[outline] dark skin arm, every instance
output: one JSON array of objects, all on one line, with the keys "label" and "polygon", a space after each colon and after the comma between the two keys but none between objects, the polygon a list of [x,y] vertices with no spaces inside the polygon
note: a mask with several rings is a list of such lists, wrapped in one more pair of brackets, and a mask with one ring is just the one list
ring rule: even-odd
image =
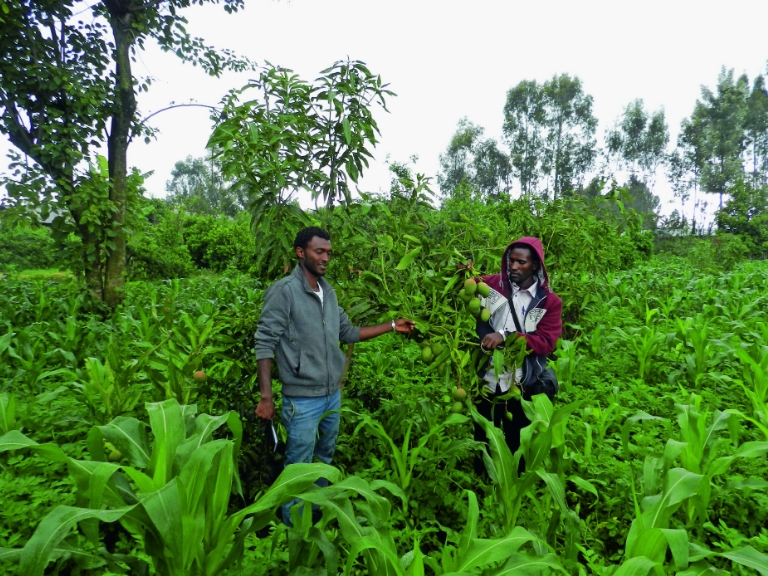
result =
[{"label": "dark skin arm", "polygon": [[[392,331],[391,321],[377,325],[364,327],[360,327],[360,341],[365,341],[376,337],[388,332]],[[402,333],[409,333],[414,329],[415,323],[411,320],[402,318],[395,320],[395,331]]]},{"label": "dark skin arm", "polygon": [[[258,360],[258,376],[260,391],[260,400],[255,410],[256,416],[266,420],[271,420],[274,416],[274,406],[271,382],[271,369],[272,359],[266,359]],[[360,328],[360,341],[368,340],[392,331],[392,326],[391,321],[377,325]],[[395,331],[402,333],[409,333],[414,329],[415,323],[411,320],[401,318],[395,321]]]},{"label": "dark skin arm", "polygon": [[260,400],[255,411],[256,415],[260,418],[267,420],[271,420],[274,416],[274,404],[272,395],[271,376],[271,368],[272,360],[268,358],[259,360],[257,364],[258,368],[258,377],[260,389]]}]

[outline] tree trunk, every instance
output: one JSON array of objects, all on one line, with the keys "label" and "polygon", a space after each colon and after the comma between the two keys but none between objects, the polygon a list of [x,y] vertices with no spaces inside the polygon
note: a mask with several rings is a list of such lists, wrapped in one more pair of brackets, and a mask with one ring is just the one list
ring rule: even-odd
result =
[{"label": "tree trunk", "polygon": [[133,38],[131,27],[133,16],[128,9],[128,3],[114,1],[105,3],[110,13],[110,21],[115,41],[116,78],[114,100],[114,106],[108,143],[108,161],[110,184],[110,200],[116,205],[112,218],[112,228],[114,235],[111,239],[112,245],[108,244],[104,291],[104,299],[107,304],[113,307],[118,305],[124,297],[126,254],[126,235],[125,231],[127,191],[127,153],[132,119],[137,108],[131,68],[130,54]]}]

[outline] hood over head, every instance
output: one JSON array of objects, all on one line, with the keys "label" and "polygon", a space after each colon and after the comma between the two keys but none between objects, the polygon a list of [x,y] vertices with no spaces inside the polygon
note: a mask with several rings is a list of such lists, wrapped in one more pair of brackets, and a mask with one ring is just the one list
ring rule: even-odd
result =
[{"label": "hood over head", "polygon": [[511,293],[511,282],[508,275],[508,254],[512,250],[512,246],[517,244],[529,247],[538,257],[540,265],[536,275],[540,287],[550,292],[552,290],[548,287],[549,281],[545,266],[543,246],[540,240],[534,237],[522,237],[508,244],[502,257],[501,270],[501,281],[503,288]]}]

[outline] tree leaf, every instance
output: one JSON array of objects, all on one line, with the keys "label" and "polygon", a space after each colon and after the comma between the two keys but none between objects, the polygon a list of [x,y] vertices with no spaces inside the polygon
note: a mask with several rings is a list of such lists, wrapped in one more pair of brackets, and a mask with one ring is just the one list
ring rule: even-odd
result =
[{"label": "tree leaf", "polygon": [[410,266],[414,261],[421,250],[423,246],[419,246],[406,254],[405,254],[400,261],[396,267],[396,270],[404,270]]}]

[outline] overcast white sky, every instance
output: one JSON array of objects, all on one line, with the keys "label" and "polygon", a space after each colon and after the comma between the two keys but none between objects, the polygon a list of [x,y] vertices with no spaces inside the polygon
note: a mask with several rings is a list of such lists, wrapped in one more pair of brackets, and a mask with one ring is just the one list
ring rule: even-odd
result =
[{"label": "overcast white sky", "polygon": [[[389,176],[384,159],[403,160],[418,155],[417,171],[434,176],[438,170],[438,156],[446,147],[459,119],[465,116],[486,129],[486,135],[500,139],[505,92],[523,79],[544,81],[561,72],[581,77],[585,91],[594,97],[594,112],[599,120],[598,143],[629,101],[641,97],[649,109],[665,108],[674,143],[680,121],[690,114],[702,84],[714,86],[722,65],[753,77],[766,71],[768,2],[753,0],[710,1],[654,0],[635,2],[585,0],[551,0],[547,2],[486,0],[457,1],[246,0],[246,10],[228,16],[219,5],[188,9],[189,31],[218,47],[228,47],[258,62],[268,61],[292,69],[307,79],[314,79],[320,70],[346,56],[364,61],[399,95],[389,101],[390,113],[377,113],[382,135],[374,163],[361,181],[361,190],[372,191],[388,188]],[[174,163],[189,155],[202,157],[211,126],[206,109],[184,108],[164,112],[151,120],[160,132],[152,143],[134,142],[129,151],[129,163],[154,174],[145,184],[152,196],[163,196]],[[175,101],[217,104],[228,89],[241,86],[249,75],[210,79],[198,68],[181,64],[174,56],[153,49],[141,54],[134,72],[154,77],[149,93],[139,95],[141,111],[145,116]],[[660,174],[656,191],[665,201],[670,195]],[[664,213],[673,208],[665,202]],[[3,140],[0,152],[9,146]]]}]

